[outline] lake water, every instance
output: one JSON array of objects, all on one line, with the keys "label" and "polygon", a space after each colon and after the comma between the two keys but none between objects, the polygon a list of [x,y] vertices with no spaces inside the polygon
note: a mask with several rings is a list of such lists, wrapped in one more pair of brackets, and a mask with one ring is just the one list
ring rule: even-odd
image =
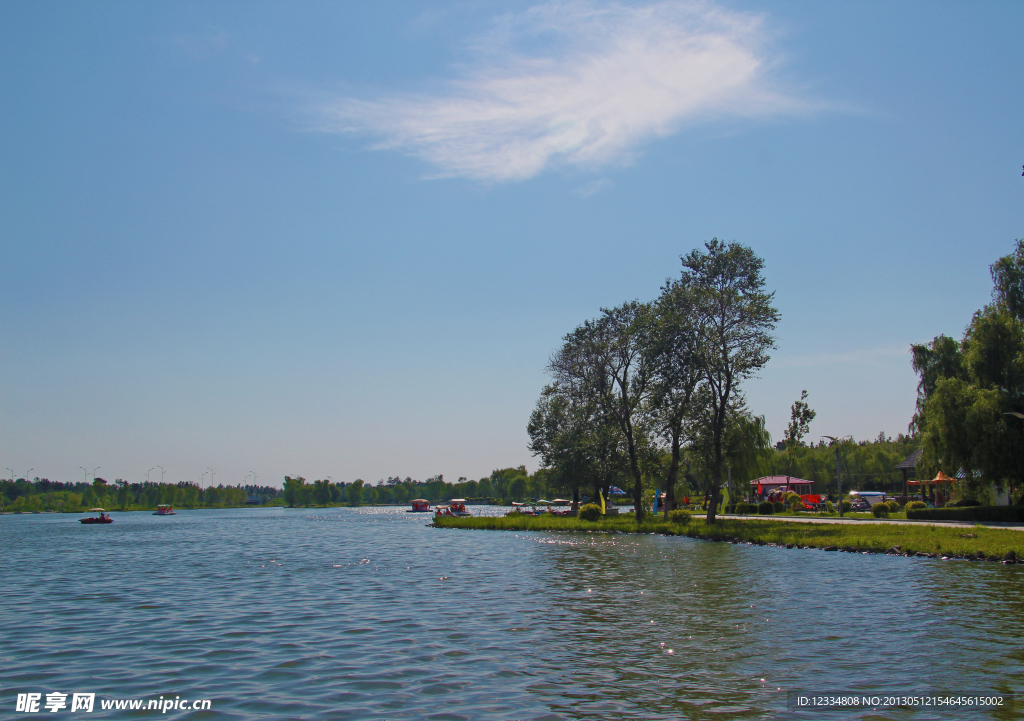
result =
[{"label": "lake water", "polygon": [[[1007,693],[1024,688],[1024,567],[757,547],[656,536],[486,532],[428,528],[429,517],[397,508],[183,511],[172,517],[120,512],[110,526],[83,526],[71,515],[0,516],[3,582],[0,586],[0,717],[30,718],[14,712],[17,693],[94,692],[98,698],[211,698],[211,711],[165,714],[185,718],[292,719],[495,719],[1018,718],[1010,712],[936,708],[914,710],[810,712],[787,707],[787,692],[839,694]],[[156,712],[101,711],[97,700],[96,718],[152,718]]]}]

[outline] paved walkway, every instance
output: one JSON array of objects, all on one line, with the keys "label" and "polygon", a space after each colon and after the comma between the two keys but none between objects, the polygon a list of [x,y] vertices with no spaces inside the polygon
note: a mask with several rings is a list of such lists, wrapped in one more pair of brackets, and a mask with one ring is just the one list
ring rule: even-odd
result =
[{"label": "paved walkway", "polygon": [[[837,524],[886,524],[909,525],[938,525],[965,528],[970,528],[978,526],[993,528],[1002,528],[1019,531],[1024,531],[1024,523],[991,523],[956,521],[925,520],[881,519],[867,519],[828,517],[800,517],[779,515],[763,516],[719,514],[717,518],[736,520],[754,521],[763,520],[777,520],[798,523]],[[694,513],[695,517],[699,517],[704,514]]]}]

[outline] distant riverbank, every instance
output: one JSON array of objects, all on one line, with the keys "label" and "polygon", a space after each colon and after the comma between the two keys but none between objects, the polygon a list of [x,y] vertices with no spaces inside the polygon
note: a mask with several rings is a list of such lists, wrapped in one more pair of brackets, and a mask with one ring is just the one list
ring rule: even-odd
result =
[{"label": "distant riverbank", "polygon": [[672,524],[660,517],[637,524],[633,516],[620,516],[592,522],[566,517],[512,515],[499,517],[437,517],[433,524],[440,528],[517,531],[560,531],[683,535],[704,540],[866,553],[889,553],[895,555],[924,555],[937,558],[1004,560],[1024,559],[1024,534],[1016,530],[978,526],[971,527],[910,523],[803,523],[774,519],[721,519],[711,526],[697,517],[687,524]]}]

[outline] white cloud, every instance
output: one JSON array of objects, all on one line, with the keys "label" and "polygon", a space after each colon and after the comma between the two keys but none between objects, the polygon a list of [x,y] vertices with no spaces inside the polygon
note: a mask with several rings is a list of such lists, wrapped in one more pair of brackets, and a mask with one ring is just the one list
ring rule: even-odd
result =
[{"label": "white cloud", "polygon": [[591,181],[574,192],[582,198],[588,198],[593,195],[600,192],[614,187],[614,183],[609,179],[604,178]]},{"label": "white cloud", "polygon": [[399,150],[420,157],[437,169],[436,175],[498,181],[526,179],[555,164],[590,168],[629,162],[640,143],[677,132],[684,124],[721,118],[790,114],[810,110],[811,104],[777,88],[768,75],[774,61],[766,49],[770,35],[761,16],[723,9],[706,2],[672,1],[643,6],[585,2],[550,3],[499,18],[491,32],[471,42],[474,64],[461,68],[458,76],[442,83],[440,92],[382,94],[374,98],[339,97],[319,102],[312,109],[317,130],[338,133],[358,133],[375,138],[373,148]]}]

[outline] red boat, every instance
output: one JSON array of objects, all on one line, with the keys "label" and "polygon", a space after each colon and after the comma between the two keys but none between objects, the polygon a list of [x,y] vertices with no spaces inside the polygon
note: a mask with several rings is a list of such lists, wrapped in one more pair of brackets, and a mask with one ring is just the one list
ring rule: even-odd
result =
[{"label": "red boat", "polygon": [[105,515],[105,510],[101,508],[94,508],[89,510],[92,512],[99,512],[99,517],[89,517],[80,519],[80,523],[85,524],[109,524],[113,522],[109,515]]},{"label": "red boat", "polygon": [[428,500],[424,499],[413,499],[411,502],[412,508],[406,512],[414,513],[429,512],[431,511]]}]

